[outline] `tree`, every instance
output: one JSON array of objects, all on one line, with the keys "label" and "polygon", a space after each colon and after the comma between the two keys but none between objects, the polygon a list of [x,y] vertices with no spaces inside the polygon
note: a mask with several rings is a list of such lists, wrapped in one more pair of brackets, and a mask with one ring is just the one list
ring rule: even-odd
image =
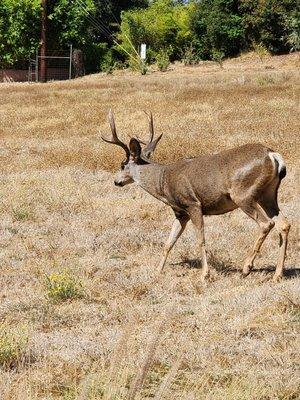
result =
[{"label": "tree", "polygon": [[67,47],[70,43],[75,47],[81,47],[90,42],[92,38],[91,25],[91,18],[95,13],[96,9],[93,0],[75,0],[71,1],[67,0],[48,0],[48,8],[47,12],[48,16],[47,30],[48,44],[48,48],[57,49],[57,47]]},{"label": "tree", "polygon": [[94,37],[97,42],[107,42],[112,43],[112,38],[103,30],[102,23],[106,28],[106,29],[114,35],[119,31],[119,26],[121,22],[121,15],[122,11],[126,11],[130,9],[142,9],[148,7],[148,0],[105,0],[107,1],[99,0],[94,0],[95,8],[96,9],[95,16],[96,21],[98,21],[98,28],[94,26],[92,28]]},{"label": "tree", "polygon": [[238,8],[238,0],[203,0],[198,3],[196,11],[193,15],[192,22],[192,29],[195,47],[198,51],[199,55],[202,59],[211,59],[215,53],[222,53],[226,56],[231,56],[236,55],[240,51],[244,44],[244,31],[243,20]]},{"label": "tree", "polygon": [[28,59],[31,53],[33,53],[37,47],[39,42],[41,4],[39,0],[1,0],[0,5],[0,67],[3,68],[11,66],[20,60]]},{"label": "tree", "polygon": [[287,40],[286,22],[290,15],[294,13],[299,6],[297,0],[267,0],[263,1],[257,0],[241,0],[240,3],[239,9],[243,17],[243,23],[245,31],[245,40],[249,47],[250,47],[252,43],[260,43],[266,47],[271,53],[280,53],[289,51],[290,47]]}]

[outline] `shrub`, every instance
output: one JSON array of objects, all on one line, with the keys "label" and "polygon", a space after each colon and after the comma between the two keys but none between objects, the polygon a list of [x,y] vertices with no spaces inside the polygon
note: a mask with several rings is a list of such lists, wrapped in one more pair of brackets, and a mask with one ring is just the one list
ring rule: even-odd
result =
[{"label": "shrub", "polygon": [[274,0],[268,0],[264,1],[256,0],[241,0],[239,4],[239,10],[243,18],[243,24],[245,36],[245,42],[247,46],[251,48],[251,43],[261,43],[270,53],[279,53],[286,52],[290,50],[289,44],[287,42],[287,37],[290,31],[286,31],[286,20],[298,9],[297,4],[297,0],[286,0],[282,1]]},{"label": "shrub", "polygon": [[290,16],[285,18],[285,28],[286,34],[283,38],[290,48],[290,52],[296,51],[300,51],[300,11],[296,12],[296,11]]},{"label": "shrub", "polygon": [[185,65],[194,65],[199,63],[199,58],[196,51],[195,46],[192,44],[191,44],[187,46],[186,45],[182,53],[182,61],[184,64]]},{"label": "shrub", "polygon": [[157,66],[160,71],[165,71],[167,70],[169,65],[170,65],[170,61],[169,54],[168,50],[164,49],[161,49],[158,53],[156,57],[156,62]]},{"label": "shrub", "polygon": [[254,43],[253,46],[253,48],[255,52],[258,56],[261,62],[263,62],[264,58],[270,55],[270,54],[266,47],[261,43],[257,43],[259,44]]},{"label": "shrub", "polygon": [[213,55],[213,51],[223,52],[226,57],[238,54],[243,46],[244,40],[244,32],[243,19],[238,9],[236,1],[232,0],[228,1],[218,0],[204,0],[197,4],[197,8],[192,17],[191,23],[191,27],[193,35],[193,39],[198,55],[202,59],[211,59]]},{"label": "shrub", "polygon": [[112,73],[113,71],[116,67],[117,63],[115,59],[114,58],[112,49],[108,49],[103,55],[101,60],[100,61],[100,71],[106,72],[108,74]]},{"label": "shrub", "polygon": [[105,72],[110,73],[117,67],[118,63],[117,58],[117,54],[114,48],[109,48],[108,43],[100,43],[96,44],[92,43],[84,48],[85,68],[86,72],[89,73],[97,72],[101,71]]},{"label": "shrub", "polygon": [[146,74],[148,69],[146,61],[141,59],[140,57],[136,55],[134,58],[134,56],[130,57],[128,61],[128,65],[131,70],[140,72],[143,76],[144,75]]},{"label": "shrub", "polygon": [[70,299],[74,299],[83,297],[83,286],[81,280],[76,277],[72,276],[70,272],[64,270],[57,273],[53,273],[46,276],[45,284],[48,298],[54,301],[61,301]]},{"label": "shrub", "polygon": [[222,64],[223,60],[225,56],[224,52],[214,49],[212,51],[212,55],[211,57],[213,61],[219,64],[219,65],[221,69],[223,65]]},{"label": "shrub", "polygon": [[27,333],[23,330],[9,327],[7,324],[4,323],[0,325],[0,366],[6,368],[10,368],[16,366],[22,359],[26,351],[26,347],[28,342],[28,337]]},{"label": "shrub", "polygon": [[0,0],[0,68],[5,68],[11,66],[18,61],[28,59],[29,55],[34,52],[39,42],[40,20],[40,13],[41,5],[39,0]]}]

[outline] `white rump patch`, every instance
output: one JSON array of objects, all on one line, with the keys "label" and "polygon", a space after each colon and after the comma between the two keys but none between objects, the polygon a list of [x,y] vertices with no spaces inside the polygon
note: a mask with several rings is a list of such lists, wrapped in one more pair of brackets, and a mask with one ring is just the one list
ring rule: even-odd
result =
[{"label": "white rump patch", "polygon": [[270,158],[272,162],[275,169],[276,171],[276,166],[275,159],[278,163],[278,172],[279,174],[284,167],[285,169],[285,164],[283,159],[281,155],[278,153],[274,152],[270,152],[269,155]]},{"label": "white rump patch", "polygon": [[252,169],[261,165],[262,164],[261,160],[257,159],[254,160],[248,164],[245,165],[236,172],[234,178],[239,180],[244,178],[251,173]]}]

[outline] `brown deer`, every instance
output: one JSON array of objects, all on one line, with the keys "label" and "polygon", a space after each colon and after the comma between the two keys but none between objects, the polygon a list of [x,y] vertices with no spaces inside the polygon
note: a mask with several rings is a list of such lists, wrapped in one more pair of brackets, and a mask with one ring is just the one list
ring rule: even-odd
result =
[{"label": "brown deer", "polygon": [[[149,122],[150,138],[147,144],[138,139],[132,138],[128,146],[118,139],[113,112],[109,111],[109,119],[112,135],[111,139],[101,137],[104,141],[120,146],[125,151],[126,157],[121,164],[121,170],[117,173],[114,183],[118,186],[123,186],[134,182],[146,191],[172,208],[176,217],[169,236],[164,248],[164,252],[160,265],[160,272],[164,267],[169,253],[172,248],[184,230],[190,219],[195,227],[201,250],[202,268],[201,280],[205,280],[209,273],[205,247],[204,226],[203,216],[222,214],[239,208],[251,218],[257,222],[260,231],[253,248],[246,259],[242,270],[244,275],[248,275],[253,267],[254,260],[268,234],[275,224],[279,232],[280,240],[280,250],[276,270],[273,278],[276,282],[283,276],[288,236],[290,225],[278,207],[277,194],[280,183],[286,174],[286,167],[280,154],[258,143],[248,144],[214,154],[182,159],[169,165],[164,165],[151,161],[150,157],[162,136],[154,140],[154,130],[152,114],[149,115]],[[145,145],[142,150],[141,144]]]}]

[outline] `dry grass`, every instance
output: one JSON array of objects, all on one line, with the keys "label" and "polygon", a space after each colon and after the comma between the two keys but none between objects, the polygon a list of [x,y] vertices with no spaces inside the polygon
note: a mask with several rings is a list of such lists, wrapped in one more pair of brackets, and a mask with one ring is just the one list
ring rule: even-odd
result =
[{"label": "dry grass", "polygon": [[[112,76],[96,75],[70,82],[41,84],[1,84],[0,91],[1,178],[0,185],[1,202],[0,249],[1,258],[0,319],[9,332],[26,331],[26,351],[31,357],[22,357],[0,371],[0,398],[4,400],[54,399],[69,400],[124,399],[239,400],[297,400],[300,396],[300,336],[300,302],[298,229],[299,217],[299,59],[297,54],[260,61],[248,56],[225,62],[222,69],[210,62],[194,68],[177,65],[166,73],[154,72],[143,77],[129,72],[119,72]],[[189,227],[171,254],[165,276],[157,276],[155,269],[173,217],[169,209],[134,186],[118,189],[112,185],[113,171],[118,168],[123,154],[100,141],[100,132],[108,132],[107,109],[114,108],[118,129],[124,135],[146,135],[147,125],[142,109],[153,110],[156,130],[165,134],[155,158],[165,163],[183,156],[216,151],[246,142],[259,141],[282,153],[288,165],[288,174],[281,187],[280,203],[292,226],[287,261],[287,278],[277,285],[269,281],[278,251],[278,236],[272,231],[264,247],[255,272],[244,280],[239,273],[241,263],[256,234],[256,226],[239,211],[206,220],[206,232],[210,261],[215,269],[214,280],[205,288],[198,282],[199,272],[193,230]],[[82,282],[83,295],[57,302],[49,301],[44,279],[67,270],[72,282]]]}]

